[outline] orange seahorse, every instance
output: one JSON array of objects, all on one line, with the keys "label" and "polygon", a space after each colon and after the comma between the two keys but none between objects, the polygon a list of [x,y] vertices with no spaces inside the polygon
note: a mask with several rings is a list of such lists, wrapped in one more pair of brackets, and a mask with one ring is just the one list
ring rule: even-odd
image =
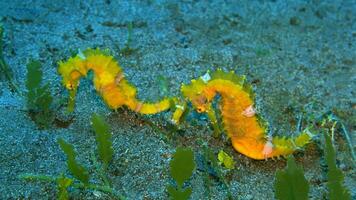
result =
[{"label": "orange seahorse", "polygon": [[156,103],[149,103],[143,102],[137,99],[136,94],[137,92],[135,87],[129,83],[117,61],[106,52],[98,49],[88,49],[63,62],[59,62],[58,72],[62,77],[62,83],[70,91],[69,111],[73,111],[75,97],[79,83],[80,78],[87,75],[88,71],[91,70],[94,72],[94,85],[96,89],[110,108],[115,109],[125,106],[134,111],[143,114],[153,114],[168,110],[171,106],[173,99],[171,98],[166,98]]},{"label": "orange seahorse", "polygon": [[[245,83],[245,77],[236,75],[232,72],[228,73],[221,70],[218,70],[210,74],[208,73],[196,80],[192,80],[189,85],[182,85],[181,91],[186,100],[191,101],[194,108],[199,112],[207,113],[216,132],[220,131],[217,122],[214,111],[212,107],[212,102],[218,94],[221,96],[219,107],[221,111],[223,126],[227,134],[231,139],[233,147],[239,152],[251,158],[259,160],[274,157],[285,156],[291,154],[305,145],[310,142],[313,136],[309,131],[305,130],[297,136],[292,138],[270,137],[267,136],[267,126],[261,117],[259,117],[254,108],[254,96],[251,85]],[[179,116],[174,117],[179,119]]]}]

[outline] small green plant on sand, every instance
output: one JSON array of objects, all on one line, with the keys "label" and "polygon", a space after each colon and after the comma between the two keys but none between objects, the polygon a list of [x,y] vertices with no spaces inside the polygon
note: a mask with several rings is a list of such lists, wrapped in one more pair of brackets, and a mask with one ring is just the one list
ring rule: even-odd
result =
[{"label": "small green plant on sand", "polygon": [[127,56],[131,55],[136,49],[135,49],[131,47],[132,37],[133,27],[133,23],[131,22],[129,22],[127,26],[128,28],[128,32],[127,41],[124,48],[121,49],[120,52],[122,55]]},{"label": "small green plant on sand", "polygon": [[27,108],[31,117],[37,125],[41,128],[49,128],[53,121],[55,116],[52,107],[53,98],[49,89],[49,84],[41,85],[42,79],[42,66],[40,62],[36,60],[31,60],[27,65],[27,78],[26,82],[27,92]]},{"label": "small green plant on sand", "polygon": [[204,185],[206,189],[206,196],[210,199],[212,198],[210,192],[210,188],[212,184],[211,177],[215,177],[216,180],[223,184],[224,187],[227,192],[227,195],[225,199],[231,200],[233,199],[237,199],[237,197],[234,197],[231,192],[228,181],[226,179],[227,172],[228,173],[232,171],[222,166],[218,158],[220,156],[216,156],[212,149],[205,144],[203,144],[203,165],[201,170],[205,171],[204,172]]},{"label": "small green plant on sand", "polygon": [[231,156],[222,150],[220,150],[218,154],[219,165],[220,164],[224,165],[225,168],[231,170],[235,168],[235,162],[232,156]]},{"label": "small green plant on sand", "polygon": [[189,198],[192,192],[192,188],[190,187],[183,187],[185,182],[189,180],[189,179],[192,175],[195,168],[194,155],[192,150],[188,148],[186,148],[178,147],[173,157],[173,158],[170,163],[170,173],[172,177],[175,181],[177,186],[173,185],[168,185],[167,190],[171,199],[176,200],[185,200]]},{"label": "small green plant on sand", "polygon": [[287,160],[287,167],[283,170],[278,170],[276,173],[276,179],[274,184],[275,190],[275,195],[276,199],[283,200],[291,200],[289,199],[298,200],[304,200],[308,199],[309,185],[308,181],[304,178],[304,173],[301,167],[296,164],[293,156],[289,156]]},{"label": "small green plant on sand", "polygon": [[[328,118],[324,119],[321,127],[325,129],[324,135],[325,141],[324,151],[324,155],[328,168],[327,175],[328,181],[327,185],[328,189],[328,196],[330,200],[351,200],[351,195],[349,191],[343,184],[344,176],[341,170],[337,168],[336,161],[336,152],[332,142],[332,138],[334,135],[336,125],[340,122],[330,115]],[[303,200],[308,199],[309,184],[305,178],[304,173],[301,167],[297,166],[293,157],[291,155],[287,161],[287,165],[286,169],[277,171],[276,176],[275,185],[275,195],[277,199],[282,200],[290,200],[288,199]],[[332,133],[330,138],[329,131]],[[327,126],[331,123],[331,127]]]},{"label": "small green plant on sand", "polygon": [[169,83],[168,79],[164,76],[160,75],[160,77],[159,75],[156,81],[158,86],[159,86],[160,92],[160,97],[165,97],[169,95],[170,94],[169,89]]},{"label": "small green plant on sand", "polygon": [[113,157],[114,152],[112,146],[112,135],[110,131],[110,127],[109,126],[100,115],[94,114],[93,114],[91,122],[92,122],[92,126],[95,132],[97,147],[98,154],[103,163],[105,169],[106,168],[107,168]]},{"label": "small green plant on sand", "polygon": [[57,176],[44,175],[40,174],[23,174],[19,176],[22,179],[29,181],[39,181],[52,182],[57,184],[58,191],[57,195],[57,199],[64,200],[69,199],[69,188],[84,189],[98,191],[106,193],[110,195],[116,199],[126,199],[113,189],[105,173],[106,169],[111,161],[113,155],[113,151],[110,133],[109,131],[110,129],[107,123],[98,115],[94,114],[92,118],[92,124],[96,135],[97,149],[99,157],[102,162],[101,168],[97,169],[99,165],[96,161],[96,159],[93,159],[97,174],[99,175],[104,183],[100,185],[97,180],[91,182],[91,178],[89,175],[89,171],[84,165],[80,164],[77,160],[77,153],[73,145],[69,143],[62,139],[58,139],[59,146],[66,155],[68,161],[66,161],[68,170],[72,176],[65,176],[64,173]]},{"label": "small green plant on sand", "polygon": [[109,126],[100,115],[94,114],[93,115],[91,121],[93,129],[94,129],[96,142],[97,144],[97,153],[101,161],[102,165],[96,167],[100,173],[99,174],[101,178],[104,182],[106,185],[110,185],[110,183],[107,177],[105,172],[107,169],[113,157],[114,153],[114,151],[112,145],[112,135],[110,131],[110,127]]},{"label": "small green plant on sand", "polygon": [[67,165],[68,169],[75,178],[85,185],[87,185],[89,182],[89,174],[87,169],[76,161],[76,157],[77,157],[76,153],[74,149],[74,146],[68,143],[64,140],[60,138],[59,140],[58,138],[58,143],[63,152],[66,154],[67,158]]},{"label": "small green plant on sand", "polygon": [[8,81],[10,88],[12,91],[16,92],[20,91],[18,90],[18,86],[13,82],[13,74],[10,68],[6,62],[5,61],[3,53],[3,36],[4,30],[2,25],[0,23],[0,78],[5,80]]},{"label": "small green plant on sand", "polygon": [[328,178],[328,182],[327,184],[329,193],[328,194],[330,200],[350,200],[351,196],[349,192],[346,187],[343,186],[344,175],[343,174],[341,170],[337,168],[336,163],[336,153],[332,143],[332,141],[329,135],[328,134],[324,134],[325,140],[325,148],[324,150],[325,158],[328,168],[327,176]]}]

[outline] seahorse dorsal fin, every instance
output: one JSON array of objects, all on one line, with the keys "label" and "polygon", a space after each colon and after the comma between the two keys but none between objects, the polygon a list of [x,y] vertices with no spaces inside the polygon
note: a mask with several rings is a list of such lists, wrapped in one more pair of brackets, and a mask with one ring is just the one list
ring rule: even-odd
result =
[{"label": "seahorse dorsal fin", "polygon": [[211,80],[215,80],[219,79],[232,81],[234,83],[238,85],[242,86],[243,90],[248,93],[251,99],[254,100],[255,98],[255,94],[254,94],[252,85],[246,82],[246,76],[244,75],[238,75],[233,72],[234,71],[226,72],[220,69],[217,70],[212,73],[211,74]]},{"label": "seahorse dorsal fin", "polygon": [[243,85],[246,78],[246,77],[242,75],[243,76],[236,75],[233,71],[229,72],[226,72],[220,69],[219,69],[211,73],[211,79],[214,80],[219,79],[228,80],[234,82],[234,83],[242,86]]},{"label": "seahorse dorsal fin", "polygon": [[110,55],[110,50],[108,49],[101,50],[100,48],[94,48],[96,49],[89,48],[85,50],[84,49],[83,54],[87,57],[94,55],[101,55],[110,56],[111,54]]},{"label": "seahorse dorsal fin", "polygon": [[253,86],[250,84],[246,82],[244,82],[242,86],[243,90],[249,94],[249,95],[252,100],[255,100],[255,94],[253,90]]},{"label": "seahorse dorsal fin", "polygon": [[265,130],[266,134],[269,130],[269,124],[261,115],[257,114],[255,115],[257,119],[257,121],[258,123],[263,130]]}]

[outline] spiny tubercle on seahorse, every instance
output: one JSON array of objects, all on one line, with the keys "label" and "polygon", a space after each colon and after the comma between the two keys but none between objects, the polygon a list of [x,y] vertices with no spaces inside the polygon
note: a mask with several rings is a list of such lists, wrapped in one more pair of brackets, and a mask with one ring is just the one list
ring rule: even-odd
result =
[{"label": "spiny tubercle on seahorse", "polygon": [[244,82],[245,76],[238,76],[232,72],[228,73],[221,70],[218,70],[210,74],[208,73],[196,80],[192,80],[190,85],[182,85],[181,92],[187,101],[191,101],[194,108],[199,112],[207,113],[212,123],[214,128],[218,129],[216,118],[212,106],[212,102],[218,94],[221,96],[219,107],[221,111],[223,126],[229,138],[231,138],[233,147],[239,152],[251,158],[259,160],[273,157],[286,156],[299,149],[311,141],[313,135],[307,130],[305,130],[297,136],[291,138],[271,137],[267,137],[267,125],[258,115],[253,107],[254,103],[254,96],[251,85]]},{"label": "spiny tubercle on seahorse", "polygon": [[62,77],[62,83],[70,91],[69,111],[73,111],[74,107],[74,100],[79,83],[80,78],[87,75],[88,71],[91,70],[94,72],[94,87],[100,94],[108,106],[113,109],[116,109],[120,107],[125,106],[134,111],[143,114],[155,114],[167,110],[171,107],[172,99],[170,98],[166,98],[156,103],[147,103],[138,100],[136,96],[136,88],[127,81],[121,68],[115,59],[107,53],[98,49],[88,49],[71,58],[64,62],[59,62],[58,71]]}]

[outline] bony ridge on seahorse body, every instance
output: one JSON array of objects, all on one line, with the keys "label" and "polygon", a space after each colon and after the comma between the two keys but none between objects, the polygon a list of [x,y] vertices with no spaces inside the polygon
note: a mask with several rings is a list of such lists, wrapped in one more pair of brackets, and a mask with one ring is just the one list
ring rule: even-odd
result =
[{"label": "bony ridge on seahorse body", "polygon": [[173,99],[171,98],[166,98],[156,103],[148,103],[138,100],[136,96],[137,91],[135,87],[129,83],[117,61],[107,53],[98,49],[87,49],[86,51],[80,52],[75,56],[70,58],[64,62],[59,62],[58,72],[62,77],[62,83],[70,91],[70,99],[68,107],[69,111],[73,111],[74,107],[74,101],[80,78],[87,75],[88,71],[91,70],[94,72],[94,86],[109,107],[113,109],[116,109],[120,107],[125,106],[134,111],[143,114],[153,114],[168,110],[171,106]]},{"label": "bony ridge on seahorse body", "polygon": [[254,108],[254,96],[251,85],[247,84],[244,76],[238,76],[232,72],[228,73],[221,70],[218,70],[210,74],[208,73],[187,85],[182,85],[181,92],[187,101],[191,101],[194,108],[199,112],[207,113],[213,125],[215,133],[219,131],[219,128],[212,105],[214,98],[219,94],[221,98],[219,105],[222,117],[223,127],[231,141],[234,148],[239,152],[251,158],[259,160],[274,157],[285,156],[291,154],[305,145],[310,142],[313,136],[308,130],[305,130],[297,136],[292,138],[276,137],[267,137],[267,126],[261,117],[259,117]]}]

